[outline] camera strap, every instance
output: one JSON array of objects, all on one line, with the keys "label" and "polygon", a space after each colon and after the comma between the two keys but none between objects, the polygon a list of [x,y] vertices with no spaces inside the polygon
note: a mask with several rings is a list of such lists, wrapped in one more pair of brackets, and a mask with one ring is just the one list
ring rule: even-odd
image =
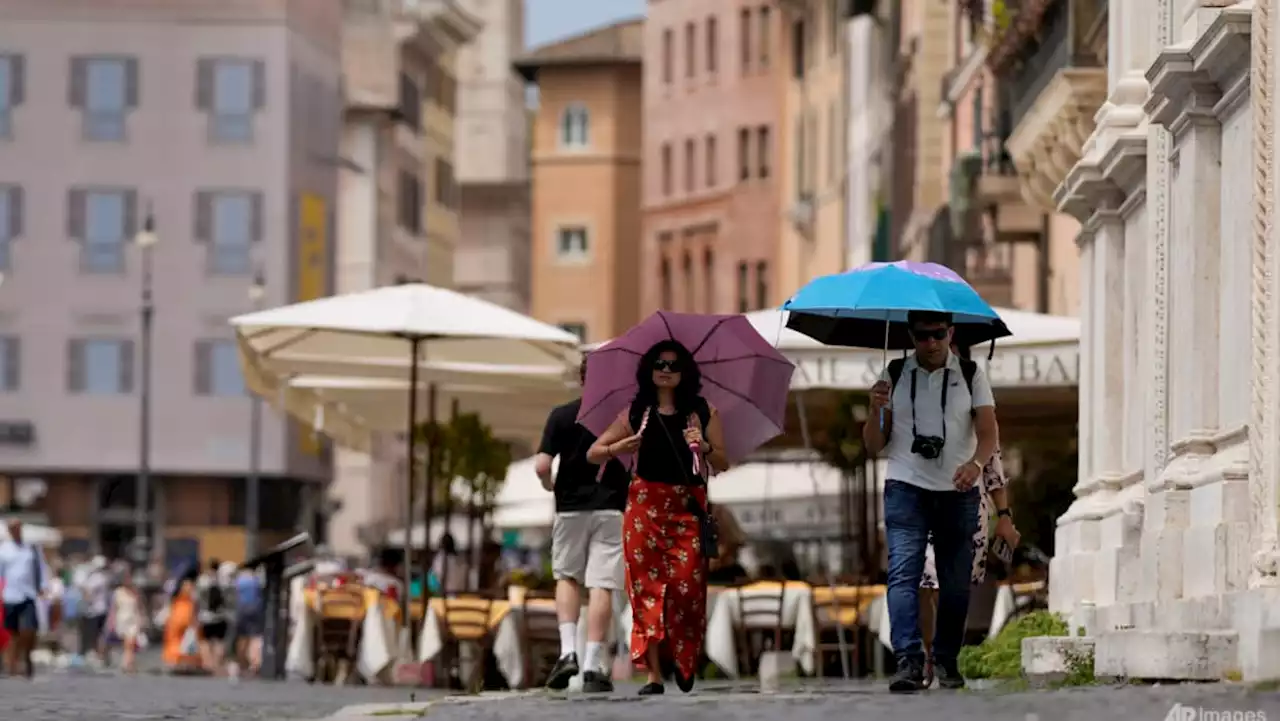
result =
[{"label": "camera strap", "polygon": [[[941,399],[942,433],[941,437],[945,445],[946,437],[946,410],[951,367],[944,370]],[[916,409],[915,405],[917,389],[917,374],[920,368],[912,368],[910,391],[910,398],[912,409],[912,431],[913,437],[919,437],[916,421]]]}]

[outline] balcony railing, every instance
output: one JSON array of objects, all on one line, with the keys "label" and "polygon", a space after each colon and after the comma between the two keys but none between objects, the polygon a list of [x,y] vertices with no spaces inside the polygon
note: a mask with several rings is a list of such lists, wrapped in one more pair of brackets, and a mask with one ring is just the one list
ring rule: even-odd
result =
[{"label": "balcony railing", "polygon": [[[1012,126],[1016,127],[1059,70],[1070,68],[1096,68],[1105,66],[1105,44],[1099,44],[1099,35],[1106,35],[1107,3],[1103,0],[1031,0],[1021,4],[1013,23],[993,48],[988,61],[1000,77]],[[1038,15],[1037,33],[1024,33],[1024,20]]]}]

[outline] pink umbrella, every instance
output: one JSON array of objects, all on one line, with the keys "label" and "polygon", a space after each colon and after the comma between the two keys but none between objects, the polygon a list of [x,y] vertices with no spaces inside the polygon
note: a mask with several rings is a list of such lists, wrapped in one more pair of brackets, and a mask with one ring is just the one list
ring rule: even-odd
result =
[{"label": "pink umbrella", "polygon": [[688,314],[658,311],[631,330],[587,355],[587,377],[578,422],[599,436],[631,403],[637,390],[636,374],[640,358],[657,342],[672,339],[686,347],[692,354],[702,374],[702,394],[719,412],[724,428],[727,454],[732,461],[740,460],[783,431],[787,397],[794,366],[753,328],[745,316]]}]

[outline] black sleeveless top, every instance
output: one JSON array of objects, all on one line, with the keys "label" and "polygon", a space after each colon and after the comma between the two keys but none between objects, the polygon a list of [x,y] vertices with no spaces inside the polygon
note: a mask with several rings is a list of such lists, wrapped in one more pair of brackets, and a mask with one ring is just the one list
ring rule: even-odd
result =
[{"label": "black sleeveless top", "polygon": [[[688,416],[678,412],[671,415],[660,414],[655,407],[650,409],[648,423],[644,430],[637,456],[635,472],[637,476],[646,481],[679,485],[702,485],[706,481],[701,477],[695,477],[693,473],[693,454],[684,439],[684,432],[688,425]],[[695,410],[705,432],[710,416],[710,408],[704,399],[700,399]],[[644,408],[633,405],[629,419],[633,429],[639,429],[643,419]]]}]

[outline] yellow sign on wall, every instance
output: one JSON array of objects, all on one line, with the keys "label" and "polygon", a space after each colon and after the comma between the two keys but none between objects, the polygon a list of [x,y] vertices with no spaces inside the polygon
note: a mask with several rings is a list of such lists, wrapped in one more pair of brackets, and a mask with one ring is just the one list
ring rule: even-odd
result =
[{"label": "yellow sign on wall", "polygon": [[[327,202],[322,196],[304,192],[300,197],[298,209],[299,214],[295,264],[297,275],[297,288],[296,301],[306,301],[319,299],[328,296],[328,261],[329,251]],[[306,454],[319,455],[322,449],[320,439],[313,429],[305,424],[299,424],[303,427],[299,437],[300,450]]]}]

